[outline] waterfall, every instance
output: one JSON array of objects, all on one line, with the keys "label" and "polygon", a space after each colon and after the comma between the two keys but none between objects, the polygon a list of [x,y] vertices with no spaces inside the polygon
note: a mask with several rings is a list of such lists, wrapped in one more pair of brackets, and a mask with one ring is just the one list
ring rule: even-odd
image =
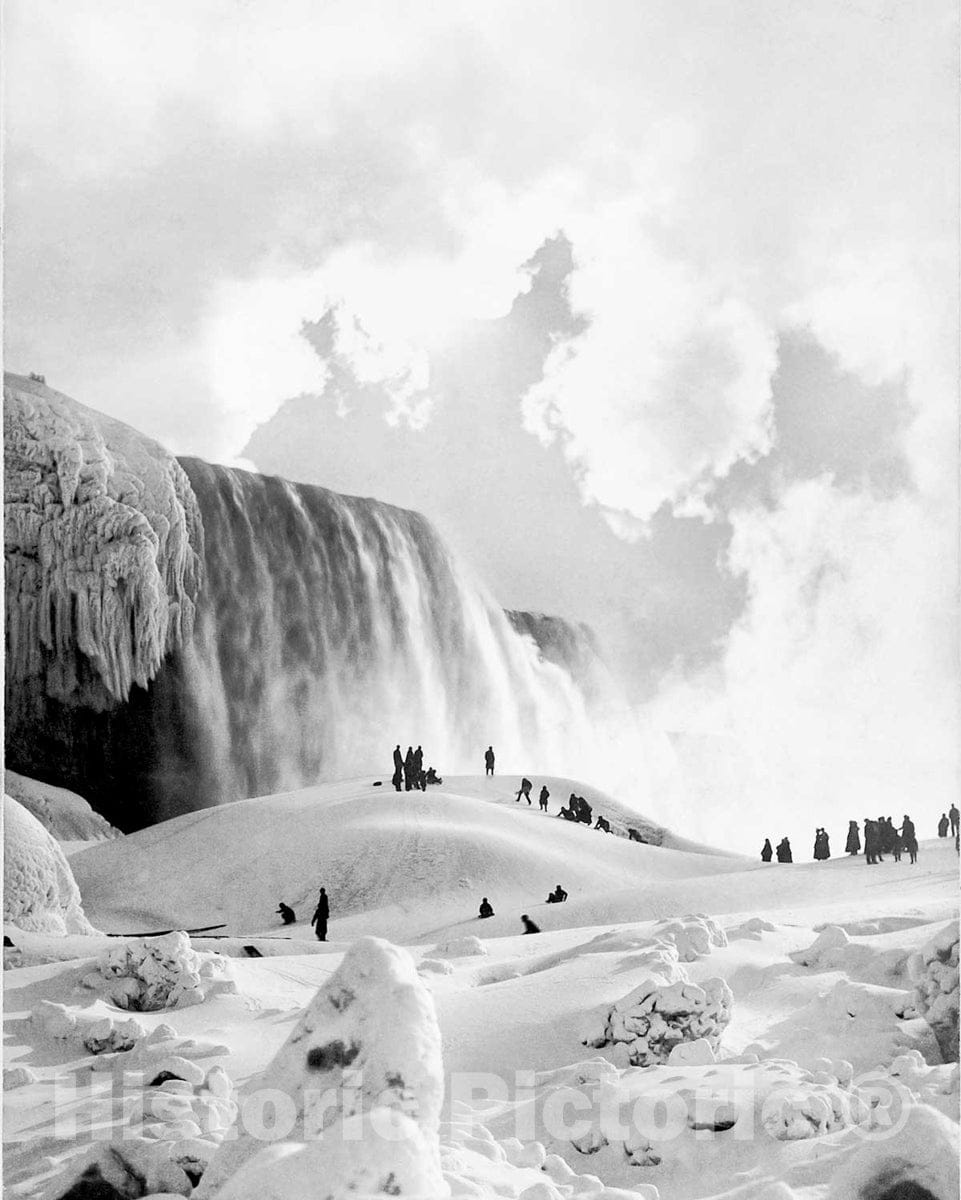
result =
[{"label": "waterfall", "polygon": [[423,745],[427,762],[444,772],[479,772],[487,744],[494,744],[501,770],[582,771],[597,739],[587,701],[572,674],[540,652],[454,558],[429,523],[420,515],[380,503],[182,458],[200,508],[205,533],[207,585],[199,603],[193,640],[184,657],[184,676],[202,711],[206,754],[223,789],[217,799],[297,788],[318,780],[386,772],[393,746]]},{"label": "waterfall", "polygon": [[79,791],[116,826],[127,830],[218,803],[350,777],[389,780],[393,745],[424,747],[424,762],[443,773],[481,773],[485,747],[494,745],[499,773],[570,775],[609,789],[653,812],[652,783],[670,769],[670,750],[625,703],[586,629],[542,614],[505,613],[421,515],[391,506],[188,458],[177,460],[141,434],[38,385],[28,392],[20,381],[7,388],[7,763],[23,774]]}]

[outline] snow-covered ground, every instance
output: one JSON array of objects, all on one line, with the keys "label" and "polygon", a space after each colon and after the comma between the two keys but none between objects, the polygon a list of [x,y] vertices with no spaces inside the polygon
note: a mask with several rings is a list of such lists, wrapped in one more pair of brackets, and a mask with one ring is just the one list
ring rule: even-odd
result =
[{"label": "snow-covered ground", "polygon": [[[542,814],[515,799],[517,780],[471,778],[417,795],[359,781],[225,805],[85,849],[70,858],[88,920],[104,934],[58,936],[7,929],[17,949],[5,951],[5,1184],[11,1196],[58,1197],[87,1167],[128,1195],[174,1192],[230,1199],[385,1193],[501,1197],[693,1200],[711,1196],[883,1197],[896,1181],[909,1179],[938,1199],[957,1196],[958,1066],[942,1061],[957,1014],[957,859],[952,840],[922,841],[918,863],[867,865],[862,857],[779,867],[714,853],[647,826],[664,844],[645,845]],[[191,979],[188,1005],[132,1013],[117,1003],[118,977],[137,1004],[160,976]],[[620,831],[639,820],[584,784],[550,779],[551,811],[574,790]],[[165,939],[152,960],[141,945],[105,936],[223,924],[225,937]],[[331,899],[329,942],[317,943],[308,921],[321,884]],[[285,929],[273,913],[281,899],[295,907],[298,923]],[[543,902],[558,881],[570,894],[564,905]],[[497,915],[481,921],[476,907],[486,895]],[[522,935],[522,912],[543,931]]]}]

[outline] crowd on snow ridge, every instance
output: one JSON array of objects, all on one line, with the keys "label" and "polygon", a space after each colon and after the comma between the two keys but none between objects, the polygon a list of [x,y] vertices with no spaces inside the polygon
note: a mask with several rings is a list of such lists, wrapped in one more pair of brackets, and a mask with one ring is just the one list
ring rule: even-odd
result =
[{"label": "crowd on snow ridge", "polygon": [[[904,814],[901,827],[896,828],[890,816],[875,819],[865,818],[863,841],[865,860],[868,866],[884,861],[883,854],[891,854],[896,862],[900,862],[903,854],[907,854],[912,864],[917,863],[918,843],[915,824],[908,814]],[[955,848],[959,850],[959,828],[961,814],[953,803],[947,813],[942,813],[937,826],[938,838],[945,838],[951,835],[955,841]],[[761,852],[761,862],[770,863],[774,857],[778,863],[792,863],[793,857],[789,839],[785,836],[776,848],[772,848],[770,839],[765,839]],[[824,861],[831,857],[829,836],[825,828],[818,827],[815,834],[813,858],[817,861]],[[849,824],[844,853],[850,856],[861,855],[862,842],[857,820],[851,820]]]}]

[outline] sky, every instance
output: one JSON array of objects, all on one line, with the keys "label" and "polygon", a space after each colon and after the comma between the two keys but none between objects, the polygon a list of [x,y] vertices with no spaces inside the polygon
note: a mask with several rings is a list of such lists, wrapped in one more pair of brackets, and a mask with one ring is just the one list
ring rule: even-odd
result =
[{"label": "sky", "polygon": [[709,734],[751,763],[742,808],[759,817],[773,798],[782,813],[942,811],[958,794],[958,9],[940,0],[564,0],[405,2],[11,0],[5,6],[5,359],[8,370],[42,372],[51,385],[142,430],[174,450],[414,506],[433,519],[505,606],[545,610],[592,623],[639,701],[664,728]]}]

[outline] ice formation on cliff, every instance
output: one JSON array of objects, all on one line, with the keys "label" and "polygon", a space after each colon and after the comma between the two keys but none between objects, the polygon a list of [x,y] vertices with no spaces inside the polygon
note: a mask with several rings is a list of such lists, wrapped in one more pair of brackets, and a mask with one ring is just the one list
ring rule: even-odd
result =
[{"label": "ice formation on cliff", "polygon": [[3,799],[4,835],[4,921],[26,931],[59,935],[97,933],[84,916],[79,890],[65,856],[55,840],[36,818],[6,794]]},{"label": "ice formation on cliff", "polygon": [[43,697],[101,710],[127,698],[134,683],[146,688],[167,652],[190,639],[202,567],[202,528],[196,500],[183,469],[167,451],[125,425],[87,409],[37,381],[7,375],[4,388],[7,669],[7,704],[18,710]]}]

